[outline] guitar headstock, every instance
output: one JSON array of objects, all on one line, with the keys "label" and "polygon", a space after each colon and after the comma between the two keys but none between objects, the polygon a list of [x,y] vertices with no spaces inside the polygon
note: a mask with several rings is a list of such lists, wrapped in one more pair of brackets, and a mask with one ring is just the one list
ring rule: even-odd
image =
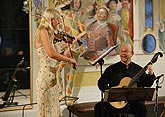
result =
[{"label": "guitar headstock", "polygon": [[161,57],[164,55],[160,52],[157,52],[153,57],[151,60],[151,64],[155,63],[157,60],[159,55]]}]

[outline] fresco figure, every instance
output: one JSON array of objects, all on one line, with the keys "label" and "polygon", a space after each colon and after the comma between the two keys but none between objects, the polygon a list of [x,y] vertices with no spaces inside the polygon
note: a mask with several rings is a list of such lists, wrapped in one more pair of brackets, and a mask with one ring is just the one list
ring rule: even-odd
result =
[{"label": "fresco figure", "polygon": [[118,46],[116,50],[116,54],[119,54],[119,50],[120,46],[124,41],[123,29],[122,24],[122,20],[119,14],[118,13],[117,8],[118,10],[118,6],[117,3],[118,5],[118,0],[110,0],[107,4],[107,8],[109,9],[109,13],[108,20],[107,19],[108,24],[110,27],[114,35],[114,40],[115,44],[119,45]]},{"label": "fresco figure", "polygon": [[118,0],[120,1],[122,6],[118,11],[118,12],[121,17],[122,21],[122,25],[124,29],[124,39],[125,43],[133,44],[131,43],[133,43],[132,36],[131,37],[132,33],[131,25],[132,27],[131,22],[132,24],[131,19],[132,18],[131,13],[130,0]]},{"label": "fresco figure", "polygon": [[[87,43],[87,51],[80,56],[85,57],[83,58],[87,60],[91,60],[91,61],[96,59],[108,49],[113,46],[114,46],[113,34],[110,28],[107,23],[108,13],[107,9],[104,7],[102,7],[98,10],[97,15],[97,20],[92,24],[91,25],[88,31],[87,30],[88,38],[86,39]],[[113,55],[115,55],[115,52],[110,53]]]},{"label": "fresco figure", "polygon": [[159,47],[163,52],[164,54],[165,52],[165,17],[162,22],[160,24],[159,31],[158,29],[159,43]]},{"label": "fresco figure", "polygon": [[[70,46],[72,55],[72,57],[76,59],[77,62],[80,54],[83,50],[83,47],[80,40],[81,40],[81,34],[84,34],[85,26],[84,28],[83,22],[82,24],[80,20],[81,12],[80,10],[81,6],[81,0],[72,0],[68,6],[69,6],[68,8],[62,11],[61,12],[62,17],[63,21],[63,31],[68,35],[74,38],[74,39],[73,43],[68,45],[67,43],[60,46]],[[58,83],[60,87],[60,100],[66,99],[66,97],[71,97],[68,99],[71,99],[73,90],[74,78],[75,72],[76,70],[68,64],[63,62],[58,62],[56,65],[56,72],[57,70],[56,76],[58,80]],[[67,105],[73,104],[74,101],[72,100],[69,100],[65,101]],[[62,71],[64,72],[64,76],[62,75]],[[64,78],[64,83],[63,80],[63,76]],[[66,47],[61,47],[64,48]],[[76,97],[75,99],[77,99]]]}]

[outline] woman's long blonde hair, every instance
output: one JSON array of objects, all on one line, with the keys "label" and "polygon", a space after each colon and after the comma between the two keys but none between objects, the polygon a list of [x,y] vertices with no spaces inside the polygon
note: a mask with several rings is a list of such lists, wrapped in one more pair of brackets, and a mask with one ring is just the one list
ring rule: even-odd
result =
[{"label": "woman's long blonde hair", "polygon": [[59,12],[57,10],[49,8],[47,8],[44,12],[42,16],[40,24],[39,23],[38,29],[41,30],[44,28],[47,30],[50,36],[50,39],[53,39],[55,30],[52,25],[51,20],[54,18],[56,18],[60,16]]}]

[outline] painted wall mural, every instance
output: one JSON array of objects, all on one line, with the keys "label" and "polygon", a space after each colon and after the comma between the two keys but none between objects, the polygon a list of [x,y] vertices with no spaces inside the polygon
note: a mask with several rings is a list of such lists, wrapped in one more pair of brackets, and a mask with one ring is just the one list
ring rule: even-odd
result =
[{"label": "painted wall mural", "polygon": [[159,41],[159,47],[163,52],[164,54],[165,52],[165,8],[164,10],[165,1],[164,0],[160,0],[160,4],[159,2],[160,8],[160,26],[158,31]]},{"label": "painted wall mural", "polygon": [[[63,23],[59,26],[61,31],[66,33],[71,37],[73,37],[73,42],[71,46],[71,49],[73,56],[77,61],[82,58],[88,61],[93,61],[95,60],[109,49],[117,44],[118,46],[115,51],[110,52],[107,57],[116,56],[119,52],[119,48],[122,43],[128,43],[133,44],[133,0],[112,0],[108,1],[98,0],[89,0],[91,1],[83,0],[72,0],[74,1],[66,0],[48,0],[49,7],[57,9],[60,12]],[[60,88],[60,96],[62,100],[66,96],[71,96],[73,89],[75,70],[66,63],[60,62],[56,64],[57,77]],[[38,24],[44,7],[44,2],[39,0],[33,0],[36,8],[35,13],[35,19]],[[66,42],[57,42],[62,51],[66,48]],[[65,81],[63,84],[63,77],[62,72],[64,69],[64,75]]]},{"label": "painted wall mural", "polygon": [[[76,54],[76,58],[81,57],[85,58],[84,59],[92,61],[96,59],[107,50],[111,47],[117,44],[118,46],[115,51],[114,51],[108,55],[113,56],[120,54],[119,53],[119,48],[122,42],[123,43],[129,43],[133,44],[133,37],[134,33],[133,28],[133,0],[92,0],[88,1],[84,0],[49,0],[48,2],[50,7],[57,9],[61,14],[62,18],[64,21],[63,25],[61,25],[61,30],[64,31],[70,35],[78,38],[78,41],[82,42],[82,43],[81,47],[79,42],[79,46],[75,45],[73,49],[73,54]],[[39,21],[40,17],[43,11],[45,2],[42,0],[33,0],[34,4],[36,8],[35,13],[35,18],[38,23]],[[106,8],[102,10],[98,10],[102,7]]]}]

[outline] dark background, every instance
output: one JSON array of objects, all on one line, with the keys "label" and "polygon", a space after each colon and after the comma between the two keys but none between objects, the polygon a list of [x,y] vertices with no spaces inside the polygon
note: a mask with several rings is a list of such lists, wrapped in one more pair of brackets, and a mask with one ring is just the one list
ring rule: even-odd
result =
[{"label": "dark background", "polygon": [[[0,68],[1,72],[5,68],[6,71],[4,72],[9,72],[8,80],[0,75],[0,91],[5,91],[8,86],[9,79],[10,81],[15,70],[15,69],[6,68],[4,67],[8,64],[15,64],[19,63],[15,60],[18,58],[12,58],[10,61],[10,58],[5,59],[1,59],[1,58],[5,58],[1,56],[2,53],[4,48],[10,48],[14,51],[13,52],[15,56],[19,50],[23,50],[24,54],[23,56],[24,56],[26,62],[26,66],[24,67],[29,67],[30,60],[30,56],[29,39],[29,14],[22,10],[23,8],[23,1],[25,0],[0,0],[0,44]],[[30,71],[29,69],[25,71],[27,72],[23,72],[16,74],[18,77],[18,88],[29,88],[30,84]],[[12,66],[15,67],[16,67],[16,65]],[[8,65],[11,66],[13,65]]]},{"label": "dark background", "polygon": [[0,35],[1,39],[0,44],[0,51],[2,54],[2,51],[4,48],[9,47],[13,49],[14,53],[15,53],[19,50],[23,50],[26,56],[28,56],[29,52],[29,14],[28,14],[23,11],[22,12],[23,4],[23,0],[0,0]]}]

